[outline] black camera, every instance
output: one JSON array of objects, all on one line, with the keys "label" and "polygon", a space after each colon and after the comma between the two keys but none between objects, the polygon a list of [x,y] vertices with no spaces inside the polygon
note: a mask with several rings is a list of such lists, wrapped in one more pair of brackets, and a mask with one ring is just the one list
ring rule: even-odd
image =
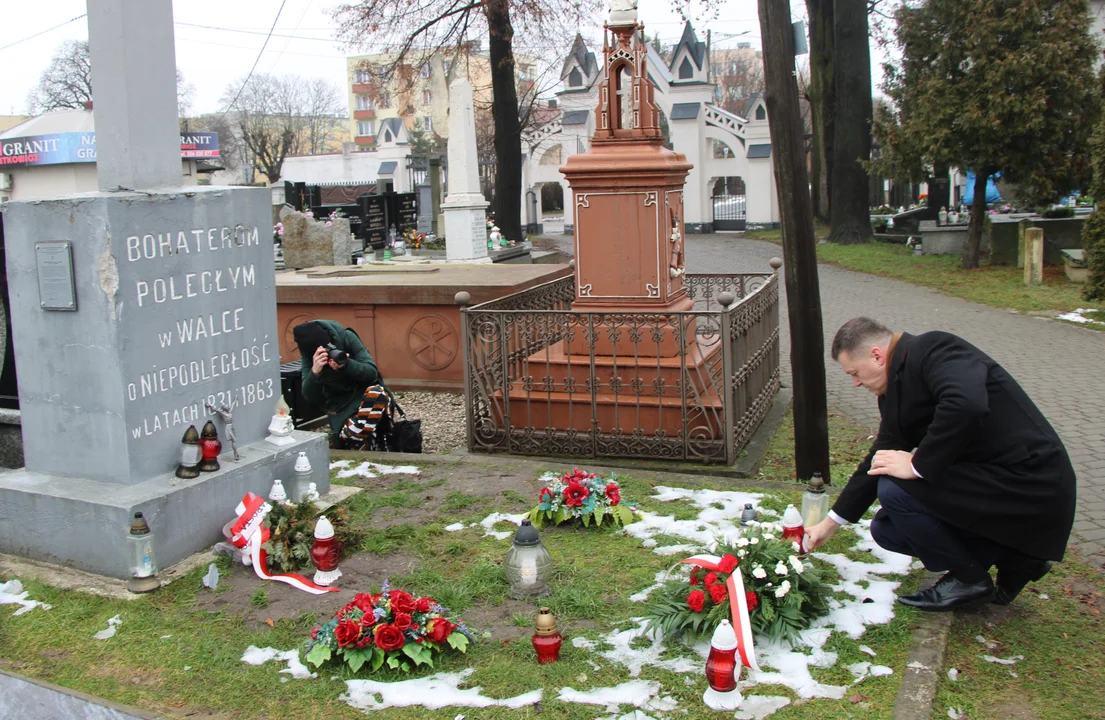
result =
[{"label": "black camera", "polygon": [[348,359],[349,355],[346,351],[340,349],[331,343],[326,344],[327,353],[330,360],[334,361],[337,365],[344,365]]}]

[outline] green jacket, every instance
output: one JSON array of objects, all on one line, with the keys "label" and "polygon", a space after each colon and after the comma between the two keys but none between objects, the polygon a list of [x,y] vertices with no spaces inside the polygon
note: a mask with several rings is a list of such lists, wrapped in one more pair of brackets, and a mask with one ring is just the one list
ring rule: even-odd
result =
[{"label": "green jacket", "polygon": [[373,359],[356,334],[335,321],[327,320],[315,321],[327,330],[331,343],[350,354],[343,369],[335,370],[326,365],[317,377],[312,371],[313,358],[301,357],[302,395],[311,403],[327,412],[331,429],[335,433],[339,432],[347,420],[359,410],[365,391],[369,386],[380,383],[380,375]]}]

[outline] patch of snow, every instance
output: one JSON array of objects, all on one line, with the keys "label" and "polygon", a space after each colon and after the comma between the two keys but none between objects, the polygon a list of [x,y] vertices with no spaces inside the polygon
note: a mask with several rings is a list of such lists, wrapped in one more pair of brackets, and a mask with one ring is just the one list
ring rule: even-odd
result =
[{"label": "patch of snow", "polygon": [[1000,658],[989,655],[981,655],[980,657],[988,662],[1004,665],[1013,665],[1019,660],[1023,660],[1025,659],[1023,655],[1018,655],[1007,658]]},{"label": "patch of snow", "polygon": [[961,720],[961,718],[964,718],[962,711],[956,708],[949,708],[948,713],[948,717],[952,720]]},{"label": "patch of snow", "polygon": [[667,580],[679,578],[685,579],[689,577],[690,565],[681,565],[670,573],[666,570],[658,572],[655,576],[653,585],[648,586],[636,593],[632,594],[628,599],[632,602],[642,602],[647,599],[652,592],[662,587]]},{"label": "patch of snow", "polygon": [[866,645],[860,645],[859,648],[860,651],[873,657],[875,657],[876,653],[873,649]]},{"label": "patch of snow", "polygon": [[886,666],[878,665],[874,665],[869,662],[860,662],[848,666],[848,669],[856,679],[855,682],[857,683],[869,677],[879,677],[893,675],[893,670]]},{"label": "patch of snow", "polygon": [[283,674],[288,674],[297,679],[317,678],[317,673],[313,673],[300,661],[298,650],[281,651],[273,648],[259,648],[250,644],[240,660],[251,665],[258,666],[270,661],[287,662],[289,667],[278,671]]},{"label": "patch of snow", "polygon": [[597,643],[586,638],[580,637],[572,637],[572,645],[577,648],[594,649],[598,647]]},{"label": "patch of snow", "polygon": [[[657,628],[645,632],[646,621],[642,618],[630,618],[638,624],[626,630],[615,630],[603,637],[603,641],[613,647],[609,650],[599,651],[599,655],[628,668],[630,677],[638,677],[645,666],[662,668],[678,673],[701,672],[703,665],[702,661],[683,658],[660,659],[667,649],[662,641],[663,635]],[[694,648],[704,660],[708,652],[708,644],[702,643]],[[651,642],[647,647],[632,647],[632,642],[638,638],[643,638]],[[574,644],[583,638],[573,638],[573,644],[577,647],[587,647]]]},{"label": "patch of snow", "polygon": [[121,620],[119,614],[107,620],[107,628],[94,634],[93,638],[100,640],[105,640],[113,637],[116,633],[117,627],[121,624]]},{"label": "patch of snow", "polygon": [[168,639],[172,637],[171,633],[160,637],[160,639]]},{"label": "patch of snow", "polygon": [[514,531],[495,531],[493,528],[496,523],[501,522],[509,522],[519,527],[523,519],[527,517],[528,513],[508,514],[495,512],[490,515],[479,523],[485,530],[484,535],[493,537],[498,540],[503,540],[511,537],[515,534]]},{"label": "patch of snow", "polygon": [[49,610],[52,606],[42,602],[29,599],[29,591],[25,591],[20,580],[13,579],[0,585],[0,604],[16,604],[22,606],[11,615],[14,616],[21,615],[37,607],[42,607],[43,610]]},{"label": "patch of snow", "polygon": [[669,556],[678,554],[688,556],[695,554],[695,552],[701,549],[698,545],[676,544],[657,547],[654,548],[654,553],[663,556]]},{"label": "patch of snow", "polygon": [[997,647],[997,643],[987,640],[984,636],[980,635],[976,635],[974,639],[977,642],[986,646],[986,648],[992,650]]},{"label": "patch of snow", "polygon": [[958,680],[959,671],[955,668],[950,668],[947,673],[948,677],[950,681],[955,682]]},{"label": "patch of snow", "polygon": [[414,465],[394,466],[365,461],[353,468],[349,468],[351,461],[343,460],[331,464],[331,469],[343,468],[337,474],[337,478],[342,479],[357,476],[372,479],[380,475],[397,474],[406,474],[415,475],[420,474],[420,469]]},{"label": "patch of snow", "polygon": [[510,698],[497,699],[484,696],[480,687],[460,689],[461,683],[474,672],[474,667],[455,673],[439,673],[423,678],[418,678],[391,683],[368,680],[346,680],[347,692],[339,698],[353,707],[366,711],[373,711],[396,707],[406,707],[421,706],[433,710],[449,707],[478,707],[503,706],[515,709],[539,703],[542,698],[542,690],[536,690]]},{"label": "patch of snow", "polygon": [[445,531],[452,532],[460,531],[464,529],[468,526],[463,523],[458,522],[449,525],[444,528]]},{"label": "patch of snow", "polygon": [[1056,316],[1059,319],[1077,323],[1105,325],[1105,322],[1100,321],[1085,317],[1085,313],[1094,312],[1094,310],[1079,308],[1073,311]]},{"label": "patch of snow", "polygon": [[1049,599],[1049,595],[1048,594],[1041,593],[1038,597],[1043,600],[1047,600]]},{"label": "patch of snow", "polygon": [[790,704],[790,698],[778,696],[750,696],[744,698],[734,717],[737,720],[762,720],[782,708]]},{"label": "patch of snow", "polygon": [[910,669],[919,670],[928,670],[929,667],[917,661],[912,661],[906,666]]},{"label": "patch of snow", "polygon": [[560,690],[557,699],[563,702],[605,706],[606,712],[618,714],[621,705],[629,705],[647,710],[660,711],[670,711],[676,709],[677,705],[671,697],[658,697],[662,689],[658,681],[632,680],[613,687],[600,687],[585,691],[576,690],[570,687],[565,687]]}]

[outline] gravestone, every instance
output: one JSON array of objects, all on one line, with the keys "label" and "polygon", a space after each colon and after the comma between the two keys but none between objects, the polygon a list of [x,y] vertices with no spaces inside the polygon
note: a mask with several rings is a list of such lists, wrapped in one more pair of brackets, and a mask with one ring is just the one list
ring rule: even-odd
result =
[{"label": "gravestone", "polygon": [[450,84],[448,159],[449,164],[448,193],[441,206],[445,219],[446,254],[448,260],[475,260],[488,258],[487,246],[486,208],[490,205],[481,194],[479,182],[472,86],[466,78],[459,78]]},{"label": "gravestone", "polygon": [[428,184],[422,184],[417,187],[418,203],[417,219],[416,228],[419,233],[426,234],[433,232],[433,223],[431,186]]},{"label": "gravestone", "polygon": [[311,218],[286,206],[280,210],[280,220],[284,226],[283,242],[284,260],[286,267],[299,269],[309,267],[337,265],[349,265],[352,261],[352,253],[360,248],[358,243],[353,241],[349,218],[338,218],[328,226],[325,219]]},{"label": "gravestone", "polygon": [[388,241],[387,198],[382,195],[364,195],[359,198],[362,210],[364,248],[383,249]]},{"label": "gravestone", "polygon": [[[263,441],[280,394],[279,360],[269,191],[262,188],[182,187],[175,94],[175,62],[171,0],[88,0],[88,16],[97,134],[99,192],[56,199],[7,203],[5,223],[14,348],[20,370],[19,391],[26,467],[0,474],[0,550],[121,578],[128,576],[126,536],[133,513],[143,511],[154,533],[154,554],[162,568],[215,543],[245,492],[266,494],[274,478],[291,478],[298,451],[308,452],[320,493],[329,491],[328,452],[323,435],[295,431],[295,443],[279,448]],[[199,428],[214,419],[225,447],[220,469],[186,481],[175,477],[183,435],[191,424]],[[230,406],[241,459],[234,459],[222,420],[208,414],[205,403]]]}]

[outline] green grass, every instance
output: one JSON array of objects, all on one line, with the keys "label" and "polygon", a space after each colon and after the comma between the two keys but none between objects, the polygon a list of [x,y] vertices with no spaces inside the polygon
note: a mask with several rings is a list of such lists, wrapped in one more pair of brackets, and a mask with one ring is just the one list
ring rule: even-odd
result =
[{"label": "green grass", "polygon": [[[1105,718],[1105,711],[1100,698],[1100,683],[1105,674],[1105,627],[1101,615],[1105,600],[1105,578],[1100,570],[1089,567],[1070,556],[1041,580],[1031,584],[1004,613],[992,611],[955,615],[944,665],[958,670],[958,680],[953,682],[942,672],[933,717],[947,717],[948,708],[960,709],[971,720],[1023,718],[1062,719]],[[980,657],[985,654],[1003,659],[1023,654],[1024,658],[1011,666],[989,663]],[[978,635],[998,645],[991,650],[975,640]]]},{"label": "green grass", "polygon": [[[364,717],[339,699],[346,686],[329,678],[352,678],[346,669],[322,668],[318,680],[280,682],[285,678],[273,664],[250,667],[239,660],[248,645],[286,649],[302,646],[313,624],[328,618],[328,612],[303,611],[270,627],[244,621],[251,608],[230,608],[214,614],[196,606],[203,567],[152,594],[128,603],[57,589],[24,579],[32,597],[52,604],[54,609],[12,617],[10,606],[0,606],[0,667],[163,714],[226,717],[320,717],[348,719]],[[408,507],[422,495],[419,483],[366,490],[348,501],[352,522],[367,534],[360,551],[381,554],[403,552],[418,559],[409,576],[390,579],[413,592],[430,594],[473,624],[479,636],[484,629],[472,618],[488,618],[494,627],[516,630],[531,627],[539,606],[551,607],[567,637],[559,664],[537,665],[528,634],[514,641],[483,637],[466,655],[444,657],[433,670],[451,672],[475,667],[468,686],[480,685],[486,697],[507,697],[544,687],[543,716],[579,720],[605,714],[600,707],[556,702],[557,689],[614,686],[631,679],[624,667],[571,645],[570,638],[579,635],[596,640],[613,629],[627,628],[643,607],[628,600],[679,558],[657,555],[624,532],[548,526],[540,534],[555,562],[551,596],[534,600],[526,611],[510,600],[502,566],[508,543],[484,536],[481,527],[446,533],[445,524],[477,521],[493,510],[516,511],[532,503],[521,493],[487,502],[456,491],[421,522],[379,527],[380,510]],[[879,663],[895,668],[895,676],[867,680],[840,701],[795,702],[772,717],[781,720],[888,717],[904,670],[913,614],[904,608],[889,626],[875,627],[858,641],[836,633],[827,648],[841,655],[837,667],[811,669],[818,682],[850,684],[846,664],[870,659],[858,650],[860,643],[876,648]],[[691,717],[716,717],[702,709],[703,675],[680,675],[646,665],[640,679],[658,681]],[[623,495],[651,511],[690,519],[698,513],[689,502],[660,503],[650,497],[657,482],[638,471],[620,478]],[[387,718],[453,717],[461,713],[471,720],[537,717],[538,707],[434,710],[418,708],[388,710]],[[763,467],[763,481],[789,480],[792,425],[783,424]],[[854,457],[866,430],[833,420],[834,462]],[[763,492],[754,485],[737,485],[731,479],[694,476],[681,486]],[[249,605],[271,607],[291,590],[269,585],[253,594]],[[99,642],[91,638],[116,613],[124,621],[114,639]],[[800,487],[771,497],[768,504],[778,510],[799,499]],[[854,537],[842,531],[826,550],[846,553]],[[758,686],[747,694],[796,696],[784,687]],[[384,682],[416,677],[386,670],[370,677]],[[220,589],[233,583],[236,569],[220,559],[224,577]],[[666,657],[686,656],[690,650],[672,643]],[[905,579],[907,590],[916,586],[916,576]]]}]

